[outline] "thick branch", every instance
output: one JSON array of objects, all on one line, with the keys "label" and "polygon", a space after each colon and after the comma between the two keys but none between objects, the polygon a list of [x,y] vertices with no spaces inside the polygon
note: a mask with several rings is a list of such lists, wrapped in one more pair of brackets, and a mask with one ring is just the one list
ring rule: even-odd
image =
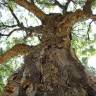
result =
[{"label": "thick branch", "polygon": [[16,0],[16,3],[25,8],[31,12],[33,12],[38,18],[42,20],[46,15],[45,15],[43,11],[41,11],[32,1],[31,3],[26,0]]},{"label": "thick branch", "polygon": [[17,44],[19,45],[15,45],[14,47],[9,50],[4,54],[0,56],[0,64],[1,64],[10,59],[16,56],[21,55],[25,55],[29,54],[32,50],[32,47],[24,44]]}]

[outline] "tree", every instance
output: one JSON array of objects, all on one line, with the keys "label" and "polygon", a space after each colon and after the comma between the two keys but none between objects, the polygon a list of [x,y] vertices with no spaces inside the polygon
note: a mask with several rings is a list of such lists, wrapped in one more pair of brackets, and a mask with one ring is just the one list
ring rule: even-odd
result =
[{"label": "tree", "polygon": [[[78,22],[86,20],[91,19],[94,21],[96,20],[96,15],[93,14],[91,8],[92,4],[96,1],[94,0],[90,0],[82,1],[86,3],[82,6],[82,9],[77,9],[73,12],[67,10],[70,3],[71,1],[73,4],[77,4],[75,0],[67,0],[67,1],[64,6],[56,0],[51,0],[53,1],[47,0],[30,0],[32,1],[24,0],[19,0],[11,1],[9,0],[9,2],[14,2],[11,4],[5,2],[1,4],[8,8],[15,19],[17,23],[16,25],[12,25],[10,26],[3,23],[0,24],[5,28],[10,27],[14,28],[10,33],[6,35],[1,33],[1,36],[8,36],[8,37],[15,31],[22,30],[26,32],[26,36],[25,38],[36,35],[39,38],[40,42],[37,46],[31,46],[24,44],[18,44],[16,45],[5,53],[4,54],[0,56],[0,63],[2,64],[7,60],[8,60],[13,57],[19,55],[25,55],[24,59],[24,63],[22,67],[15,72],[8,80],[8,82],[4,90],[4,92],[3,96],[96,96],[96,92],[95,85],[96,87],[95,81],[90,80],[92,79],[87,73],[84,67],[78,59],[71,44],[72,36],[72,30],[74,25]],[[31,26],[27,27],[21,22],[19,20],[14,12],[14,7],[10,6],[15,3],[23,7],[29,11],[33,13],[40,19],[42,24],[38,26],[34,27]],[[55,6],[55,5],[59,6],[62,10],[62,13],[58,13],[46,14],[35,4],[42,4],[42,3],[46,5]]]}]

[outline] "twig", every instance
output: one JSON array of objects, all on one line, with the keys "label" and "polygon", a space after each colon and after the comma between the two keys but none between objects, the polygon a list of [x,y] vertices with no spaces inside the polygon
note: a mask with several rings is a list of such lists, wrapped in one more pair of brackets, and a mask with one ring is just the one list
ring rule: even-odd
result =
[{"label": "twig", "polygon": [[8,6],[9,9],[11,13],[15,19],[19,27],[24,27],[23,24],[24,23],[21,23],[15,14],[10,6]]},{"label": "twig", "polygon": [[65,9],[63,8],[65,7],[56,0],[53,1],[55,1],[54,4],[58,5],[61,9]]},{"label": "twig", "polygon": [[7,39],[14,31],[23,30],[20,28],[16,28],[18,29],[14,29],[8,34],[4,34],[0,33],[0,36],[8,36]]},{"label": "twig", "polygon": [[88,26],[87,34],[88,38],[89,41],[90,39],[89,33],[90,31],[91,25],[93,21],[91,21]]},{"label": "twig", "polygon": [[63,11],[64,14],[67,10],[69,5],[72,0],[68,0],[65,5]]},{"label": "twig", "polygon": [[23,30],[20,28],[16,28],[18,29],[14,29],[7,35],[8,37],[7,38],[15,31]]},{"label": "twig", "polygon": [[9,28],[17,27],[19,25],[15,24],[17,25],[7,25],[2,22],[1,23],[0,27]]},{"label": "twig", "polygon": [[65,13],[67,11],[69,3],[73,0],[68,0],[65,5],[60,4],[57,0],[55,0],[55,4],[58,5],[62,10],[63,8],[63,13]]}]

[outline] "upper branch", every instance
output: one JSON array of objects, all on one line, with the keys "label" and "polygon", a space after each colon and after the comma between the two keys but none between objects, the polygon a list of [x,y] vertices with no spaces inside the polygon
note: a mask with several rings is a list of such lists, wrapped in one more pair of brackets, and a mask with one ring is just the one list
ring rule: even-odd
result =
[{"label": "upper branch", "polygon": [[30,53],[31,51],[32,53],[32,47],[24,44],[18,44],[16,45],[12,48],[2,55],[0,57],[0,64],[2,64],[8,60],[16,56],[21,55],[26,55]]},{"label": "upper branch", "polygon": [[16,3],[25,8],[31,12],[33,12],[38,18],[42,20],[42,19],[47,15],[37,7],[34,3],[35,2],[31,2],[31,3],[26,0],[16,0]]},{"label": "upper branch", "polygon": [[92,14],[92,12],[91,8],[92,4],[94,1],[95,0],[87,0],[85,3],[84,7],[83,5],[83,10],[86,12],[90,14]]},{"label": "upper branch", "polygon": [[68,6],[72,0],[68,0],[65,5],[63,11],[64,12],[66,12],[68,7]]},{"label": "upper branch", "polygon": [[83,5],[83,10],[79,10],[81,9],[76,10],[70,18],[73,18],[69,20],[72,20],[73,23],[71,24],[74,24],[78,22],[79,21],[83,21],[91,18],[91,20],[92,18],[94,22],[96,20],[96,16],[92,14],[92,12],[91,8],[92,4],[94,1],[95,0],[86,0],[84,7]]},{"label": "upper branch", "polygon": [[13,10],[9,5],[8,7],[11,13],[15,19],[19,27],[22,27],[23,26],[22,23],[21,24],[19,20],[13,11]]},{"label": "upper branch", "polygon": [[19,26],[17,24],[15,25],[7,25],[2,22],[1,21],[0,28],[3,28],[1,29],[0,30],[8,28],[13,28]]},{"label": "upper branch", "polygon": [[67,10],[69,3],[73,0],[68,0],[65,5],[60,4],[57,0],[56,0],[53,2],[57,5],[62,9],[63,9],[63,13],[65,13]]},{"label": "upper branch", "polygon": [[54,3],[60,7],[62,10],[64,7],[64,6],[60,4],[57,0],[55,0],[55,2]]}]

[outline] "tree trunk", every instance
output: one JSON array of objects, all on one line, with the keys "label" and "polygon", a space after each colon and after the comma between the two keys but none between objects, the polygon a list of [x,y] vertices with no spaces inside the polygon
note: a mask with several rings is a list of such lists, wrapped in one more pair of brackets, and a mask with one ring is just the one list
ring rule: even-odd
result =
[{"label": "tree trunk", "polygon": [[4,95],[2,96],[95,96],[96,93],[93,88],[89,85],[84,67],[83,66],[77,58],[71,45],[71,39],[72,39],[71,35],[72,25],[81,18],[76,17],[73,21],[72,16],[70,13],[66,13],[65,17],[59,14],[54,14],[47,16],[43,22],[41,30],[44,34],[43,33],[42,39],[40,45],[33,47],[32,52],[27,56],[25,56],[23,66],[14,73],[9,79],[4,91]]}]

